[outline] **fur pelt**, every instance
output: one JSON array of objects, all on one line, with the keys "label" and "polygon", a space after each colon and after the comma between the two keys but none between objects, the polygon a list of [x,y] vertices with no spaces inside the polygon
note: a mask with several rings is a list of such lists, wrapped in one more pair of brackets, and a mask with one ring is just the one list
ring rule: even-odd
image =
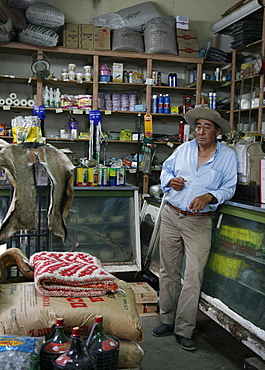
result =
[{"label": "fur pelt", "polygon": [[71,206],[74,195],[73,186],[73,172],[74,166],[66,155],[53,146],[36,143],[26,143],[22,144],[13,144],[2,146],[0,144],[0,166],[7,172],[14,189],[13,197],[8,211],[0,229],[0,240],[13,235],[21,230],[35,230],[37,217],[36,183],[34,173],[34,166],[29,160],[29,153],[32,148],[41,149],[43,154],[41,162],[46,172],[51,184],[50,200],[48,212],[48,227],[57,235],[61,237],[64,243],[66,238],[66,230],[65,219]]}]

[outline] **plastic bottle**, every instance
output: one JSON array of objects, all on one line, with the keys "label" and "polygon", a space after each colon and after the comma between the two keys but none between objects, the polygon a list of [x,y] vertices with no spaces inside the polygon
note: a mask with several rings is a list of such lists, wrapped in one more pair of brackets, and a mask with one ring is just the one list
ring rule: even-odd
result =
[{"label": "plastic bottle", "polygon": [[103,329],[103,316],[99,316],[95,317],[95,321],[90,334],[86,342],[86,346],[87,350],[96,355],[97,359],[97,370],[116,370],[118,361],[119,349],[119,341],[117,338],[106,335]]},{"label": "plastic bottle", "polygon": [[49,107],[50,103],[49,98],[49,91],[48,86],[45,86],[44,90],[43,91],[43,104],[45,107]]},{"label": "plastic bottle", "polygon": [[179,123],[179,138],[180,142],[183,142],[184,136],[184,123],[185,122],[181,121]]},{"label": "plastic bottle", "polygon": [[172,73],[169,73],[168,78],[168,86],[172,87],[173,79],[173,77]]},{"label": "plastic bottle", "polygon": [[157,75],[157,86],[161,86],[162,83],[161,79],[162,75],[161,77],[161,72],[158,72]]},{"label": "plastic bottle", "polygon": [[158,113],[164,113],[164,99],[163,94],[159,94],[158,99]]},{"label": "plastic bottle", "polygon": [[177,87],[177,75],[178,74],[174,73],[172,75],[172,85],[173,87]]},{"label": "plastic bottle", "polygon": [[211,91],[210,90],[208,94],[209,102],[209,108],[213,109],[213,92]]},{"label": "plastic bottle", "polygon": [[156,71],[154,70],[152,70],[152,75],[153,85],[156,85],[157,84],[157,80]]},{"label": "plastic bottle", "polygon": [[66,369],[91,370],[95,369],[95,364],[97,360],[96,356],[84,350],[84,344],[80,337],[80,328],[75,326],[72,330],[72,334],[71,336],[72,340],[70,349],[66,352],[58,356],[52,360],[52,364],[54,369]]},{"label": "plastic bottle", "polygon": [[164,98],[163,113],[168,114],[170,113],[170,98],[168,94],[166,94],[165,93]]},{"label": "plastic bottle", "polygon": [[212,109],[216,109],[217,95],[217,93],[215,92],[213,92],[212,97]]},{"label": "plastic bottle", "polygon": [[54,93],[52,88],[50,88],[49,93],[49,105],[50,107],[54,107]]},{"label": "plastic bottle", "polygon": [[61,94],[59,88],[57,88],[54,94],[54,106],[57,108],[61,107]]},{"label": "plastic bottle", "polygon": [[153,95],[151,101],[151,113],[157,113],[158,107],[158,102],[157,95]]},{"label": "plastic bottle", "polygon": [[42,366],[42,368],[52,368],[52,360],[55,355],[67,352],[70,348],[71,343],[71,339],[67,338],[64,331],[64,322],[63,318],[58,318],[56,321],[56,325],[48,340],[42,345],[40,353],[40,357]]}]

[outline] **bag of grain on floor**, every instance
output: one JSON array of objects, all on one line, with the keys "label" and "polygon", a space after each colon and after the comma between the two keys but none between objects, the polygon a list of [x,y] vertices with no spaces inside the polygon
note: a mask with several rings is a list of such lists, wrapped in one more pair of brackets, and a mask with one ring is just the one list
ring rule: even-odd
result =
[{"label": "bag of grain on floor", "polygon": [[81,335],[88,335],[92,327],[95,316],[102,315],[104,320],[104,330],[107,334],[115,336],[118,338],[139,342],[142,340],[142,330],[141,321],[137,309],[134,293],[129,284],[121,280],[117,279],[118,289],[117,293],[108,293],[99,297],[49,297],[42,295],[36,291],[34,283],[10,283],[0,285],[0,334],[12,334],[36,337],[49,335],[55,322],[58,317],[63,317],[65,324],[65,329],[67,333],[71,333],[73,327],[78,325],[81,329]]},{"label": "bag of grain on floor", "polygon": [[176,29],[175,20],[173,16],[163,16],[161,17],[157,17],[150,20],[147,23],[144,27],[144,38],[145,52],[148,53],[169,54],[178,55],[177,47],[176,34]]},{"label": "bag of grain on floor", "polygon": [[140,366],[144,356],[144,352],[139,343],[137,342],[126,340],[120,340],[119,356],[118,361],[118,368],[129,368],[131,369],[136,368],[140,368]]}]

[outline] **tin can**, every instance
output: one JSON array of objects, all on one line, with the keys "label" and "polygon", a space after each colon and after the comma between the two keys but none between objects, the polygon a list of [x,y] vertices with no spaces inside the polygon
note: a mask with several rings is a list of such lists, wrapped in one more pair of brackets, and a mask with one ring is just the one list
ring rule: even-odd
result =
[{"label": "tin can", "polygon": [[81,167],[77,167],[79,168],[76,168],[76,185],[79,186],[87,186],[88,184],[88,168]]},{"label": "tin can", "polygon": [[108,184],[108,167],[100,167],[98,170],[98,186],[107,186]]},{"label": "tin can", "polygon": [[95,168],[89,168],[88,171],[88,186],[98,186],[98,182],[99,172],[98,168],[94,167]]},{"label": "tin can", "polygon": [[110,168],[109,171],[109,186],[118,186],[119,180],[118,181],[119,177],[119,168]]},{"label": "tin can", "polygon": [[125,167],[121,167],[120,169],[119,167],[118,176],[118,181],[117,185],[120,186],[125,186],[126,184],[126,169]]}]

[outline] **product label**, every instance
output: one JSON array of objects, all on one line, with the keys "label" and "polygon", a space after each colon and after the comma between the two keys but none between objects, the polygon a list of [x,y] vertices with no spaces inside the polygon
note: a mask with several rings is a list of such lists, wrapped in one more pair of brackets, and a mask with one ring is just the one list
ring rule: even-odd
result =
[{"label": "product label", "polygon": [[33,353],[34,351],[35,342],[35,338],[26,337],[22,337],[18,338],[13,336],[6,336],[0,336],[0,352],[7,351],[18,351],[22,352]]},{"label": "product label", "polygon": [[46,345],[45,344],[44,351],[53,353],[52,352],[56,353],[67,352],[70,348],[71,342],[70,340],[64,343],[57,343],[51,342]]}]

